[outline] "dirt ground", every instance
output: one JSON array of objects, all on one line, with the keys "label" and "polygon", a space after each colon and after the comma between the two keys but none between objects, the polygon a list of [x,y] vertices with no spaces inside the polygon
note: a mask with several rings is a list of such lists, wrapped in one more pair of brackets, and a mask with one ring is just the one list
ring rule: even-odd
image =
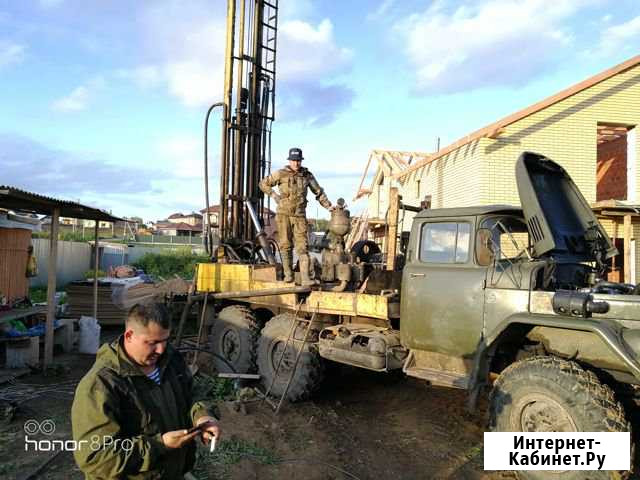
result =
[{"label": "dirt ground", "polygon": [[[508,473],[483,472],[482,446],[485,418],[484,413],[468,414],[465,408],[466,394],[461,391],[427,386],[421,381],[345,367],[337,369],[326,382],[321,392],[311,401],[286,405],[276,417],[269,406],[258,401],[246,405],[246,413],[234,411],[230,402],[221,402],[220,408],[223,437],[213,454],[200,447],[195,476],[200,479],[324,479],[474,479],[492,480],[515,477]],[[71,439],[69,415],[72,397],[68,392],[93,363],[93,356],[65,354],[54,357],[59,369],[56,376],[28,375],[17,380],[16,385],[34,384],[58,387],[59,391],[21,403],[11,422],[0,425],[0,478],[13,479],[41,478],[58,480],[84,478],[75,466],[71,453],[62,452],[52,459],[52,452],[25,452],[24,427],[26,421],[51,419],[55,424],[55,432],[50,439]],[[112,338],[117,332],[107,331],[104,339]]]}]

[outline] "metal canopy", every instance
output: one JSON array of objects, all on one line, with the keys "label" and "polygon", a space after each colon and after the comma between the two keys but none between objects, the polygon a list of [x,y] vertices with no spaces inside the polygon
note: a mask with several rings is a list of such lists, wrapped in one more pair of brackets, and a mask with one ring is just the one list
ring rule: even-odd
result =
[{"label": "metal canopy", "polygon": [[125,221],[102,210],[86,206],[76,202],[66,201],[44,196],[9,186],[0,186],[0,207],[15,210],[27,211],[51,216],[51,233],[49,241],[50,250],[49,255],[48,281],[47,290],[47,314],[45,334],[44,367],[47,368],[53,362],[53,344],[54,330],[57,259],[57,251],[59,220],[60,216],[81,219],[95,220],[94,232],[95,232],[93,293],[94,297],[94,317],[97,318],[98,291],[97,273],[98,269],[99,221]]},{"label": "metal canopy", "polygon": [[0,185],[0,207],[10,209],[28,211],[39,214],[49,215],[53,214],[54,209],[59,209],[60,216],[80,219],[84,219],[100,221],[125,221],[122,218],[116,217],[105,211],[75,202],[57,199],[26,191],[14,187],[8,186]]}]

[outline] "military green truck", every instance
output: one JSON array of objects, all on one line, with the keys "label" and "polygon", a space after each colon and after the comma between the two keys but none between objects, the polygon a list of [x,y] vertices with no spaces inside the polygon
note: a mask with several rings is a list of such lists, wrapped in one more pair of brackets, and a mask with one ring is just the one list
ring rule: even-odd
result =
[{"label": "military green truck", "polygon": [[[630,424],[616,394],[632,399],[640,379],[640,286],[605,281],[607,260],[618,253],[579,190],[563,167],[542,155],[524,152],[517,161],[515,174],[522,207],[498,205],[422,210],[415,215],[408,241],[404,242],[394,271],[381,267],[377,246],[362,241],[349,252],[344,251],[343,237],[348,213],[341,203],[332,215],[332,229],[317,273],[321,284],[310,292],[236,299],[211,316],[210,346],[223,361],[216,364],[221,370],[257,371],[269,393],[298,400],[309,396],[321,383],[327,360],[380,372],[400,371],[436,385],[468,390],[472,409],[481,393],[490,387],[490,423],[496,431],[630,431]],[[202,291],[263,290],[280,286],[274,265],[240,265],[213,263],[198,267],[198,289]]]}]

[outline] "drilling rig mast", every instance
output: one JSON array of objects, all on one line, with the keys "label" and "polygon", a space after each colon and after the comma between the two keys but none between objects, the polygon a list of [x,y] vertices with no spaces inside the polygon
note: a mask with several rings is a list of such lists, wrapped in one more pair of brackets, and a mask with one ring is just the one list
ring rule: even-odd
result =
[{"label": "drilling rig mast", "polygon": [[225,257],[231,249],[235,260],[254,261],[257,248],[248,246],[257,238],[262,248],[262,259],[273,263],[273,257],[260,225],[270,218],[265,213],[263,195],[258,186],[260,179],[270,173],[271,163],[271,127],[275,117],[276,57],[278,15],[278,0],[228,0],[227,11],[227,27],[224,90],[223,102],[212,106],[207,115],[207,121],[212,108],[219,106],[223,108],[223,122],[221,146],[220,193],[220,207],[218,219],[220,244],[225,250]]}]

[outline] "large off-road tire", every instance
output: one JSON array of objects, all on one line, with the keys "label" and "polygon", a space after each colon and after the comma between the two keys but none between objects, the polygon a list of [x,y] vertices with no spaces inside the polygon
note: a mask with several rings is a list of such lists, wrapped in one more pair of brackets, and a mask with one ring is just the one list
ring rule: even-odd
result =
[{"label": "large off-road tire", "polygon": [[[490,399],[490,425],[493,431],[552,432],[569,432],[573,431],[592,432],[631,432],[631,426],[625,417],[625,413],[620,403],[615,400],[613,391],[606,385],[602,384],[593,372],[584,370],[575,362],[547,356],[538,356],[513,363],[503,371],[495,383]],[[627,472],[595,471],[518,471],[518,477],[525,479],[554,479],[573,480],[623,478]]]},{"label": "large off-road tire", "polygon": [[233,372],[238,373],[252,373],[256,371],[256,356],[257,342],[260,335],[261,324],[250,309],[244,306],[235,305],[223,308],[213,320],[209,339],[212,350],[215,354],[224,358],[226,362],[215,356],[213,357],[215,366],[218,372],[227,373]]},{"label": "large off-road tire", "polygon": [[[305,333],[306,323],[298,323],[294,334],[288,344],[277,376],[274,381],[275,373],[295,317],[287,312],[276,316],[267,322],[259,339],[257,357],[258,371],[261,376],[261,381],[266,391],[270,387],[270,394],[280,398],[283,394],[290,377],[297,353],[302,345]],[[287,392],[287,398],[291,401],[297,401],[309,398],[318,388],[324,377],[324,365],[314,345],[309,343],[305,343],[296,369]],[[317,337],[310,332],[307,340]]]}]

